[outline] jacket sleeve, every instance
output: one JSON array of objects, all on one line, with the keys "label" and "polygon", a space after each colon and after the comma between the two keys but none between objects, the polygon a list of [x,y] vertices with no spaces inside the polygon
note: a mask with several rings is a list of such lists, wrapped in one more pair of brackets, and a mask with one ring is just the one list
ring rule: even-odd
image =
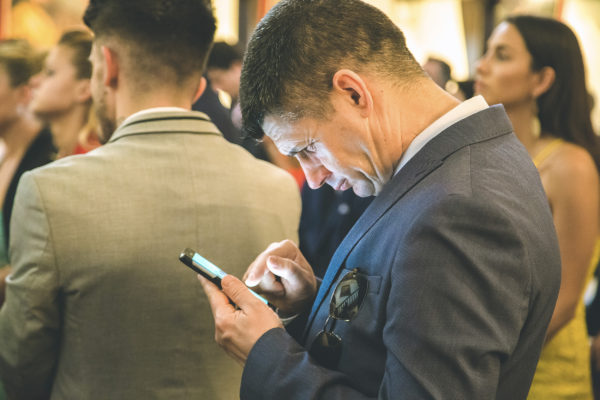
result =
[{"label": "jacket sleeve", "polygon": [[42,198],[32,173],[25,173],[21,179],[17,191],[11,224],[10,258],[12,266],[12,273],[7,279],[7,290],[5,303],[0,311],[0,374],[9,398],[22,399],[34,399],[49,398],[59,346],[60,319],[59,302],[59,278],[55,265],[48,221]]},{"label": "jacket sleeve", "polygon": [[[321,367],[309,356],[307,351],[282,329],[269,330],[256,344],[248,357],[242,380],[241,399],[365,399],[369,398],[392,399],[495,399],[502,360],[507,358],[516,345],[528,308],[531,280],[518,230],[502,211],[468,198],[452,197],[420,213],[395,249],[390,249],[389,260],[381,260],[381,264],[390,262],[388,290],[384,292],[385,322],[379,338],[386,349],[385,370],[377,393],[366,394],[359,391],[356,383],[361,377],[348,375]],[[356,353],[351,360],[360,364],[360,349],[350,349]]]}]

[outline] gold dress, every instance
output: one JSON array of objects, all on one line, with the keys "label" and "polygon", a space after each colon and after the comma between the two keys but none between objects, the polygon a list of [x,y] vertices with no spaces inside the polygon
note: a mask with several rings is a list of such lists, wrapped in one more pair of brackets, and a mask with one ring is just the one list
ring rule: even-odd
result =
[{"label": "gold dress", "polygon": [[[592,392],[590,358],[590,348],[585,317],[585,307],[582,294],[576,309],[574,318],[558,332],[554,336],[549,342],[544,345],[534,377],[528,398],[534,400],[572,399],[593,400]],[[533,160],[537,168],[540,164],[562,144],[562,139],[556,139],[548,144]],[[586,287],[592,277],[600,256],[600,238],[596,243],[586,279]]]}]

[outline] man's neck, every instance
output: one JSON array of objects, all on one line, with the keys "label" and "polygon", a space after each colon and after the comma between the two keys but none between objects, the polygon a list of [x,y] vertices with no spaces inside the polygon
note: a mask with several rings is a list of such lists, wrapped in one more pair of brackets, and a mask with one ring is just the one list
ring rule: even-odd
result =
[{"label": "man's neck", "polygon": [[393,172],[398,165],[403,154],[417,136],[435,121],[461,103],[461,102],[440,88],[434,82],[424,78],[407,87],[400,87],[387,103],[387,108],[385,112],[388,121],[384,124],[384,136],[383,145],[387,147]]},{"label": "man's neck", "polygon": [[[180,98],[181,96],[170,96],[166,94],[162,95],[158,94],[149,96],[141,101],[140,101],[139,97],[134,101],[130,101],[126,99],[117,99],[116,112],[117,110],[117,121],[123,121],[128,117],[138,112],[149,109],[163,107],[175,107],[190,110],[192,105],[191,99]],[[140,97],[144,97],[142,94]]]}]

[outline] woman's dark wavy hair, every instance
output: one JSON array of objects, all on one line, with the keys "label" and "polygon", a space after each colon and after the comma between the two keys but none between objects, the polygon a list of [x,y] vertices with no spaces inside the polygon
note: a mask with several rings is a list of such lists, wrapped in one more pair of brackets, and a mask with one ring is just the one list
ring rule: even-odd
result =
[{"label": "woman's dark wavy hair", "polygon": [[507,17],[505,21],[515,26],[523,38],[527,48],[532,57],[532,69],[538,71],[547,66],[553,68],[555,72],[555,80],[549,90],[537,98],[538,114],[542,131],[586,148],[593,158],[600,171],[600,145],[599,140],[593,129],[591,119],[591,102],[586,86],[584,62],[578,41],[572,30],[564,24],[556,20],[542,17],[523,15]]}]

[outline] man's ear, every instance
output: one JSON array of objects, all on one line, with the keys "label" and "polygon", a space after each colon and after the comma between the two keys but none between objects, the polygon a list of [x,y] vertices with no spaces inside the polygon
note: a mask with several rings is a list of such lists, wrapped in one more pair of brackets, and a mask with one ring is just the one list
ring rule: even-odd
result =
[{"label": "man's ear", "polygon": [[341,69],[336,72],[332,80],[333,92],[339,95],[349,104],[359,109],[362,117],[368,117],[373,109],[373,100],[370,91],[362,77],[350,70],[346,69]]},{"label": "man's ear", "polygon": [[205,77],[201,77],[199,84],[193,99],[192,102],[193,105],[201,96],[206,88],[207,84]]},{"label": "man's ear", "polygon": [[104,71],[103,81],[104,85],[112,88],[116,87],[118,83],[119,71],[119,62],[118,57],[114,50],[106,46],[102,46],[101,51],[103,55]]},{"label": "man's ear", "polygon": [[533,89],[533,97],[537,98],[549,90],[552,86],[555,80],[556,76],[555,70],[551,66],[547,66],[542,68],[539,72],[536,72],[537,77],[537,81]]}]

